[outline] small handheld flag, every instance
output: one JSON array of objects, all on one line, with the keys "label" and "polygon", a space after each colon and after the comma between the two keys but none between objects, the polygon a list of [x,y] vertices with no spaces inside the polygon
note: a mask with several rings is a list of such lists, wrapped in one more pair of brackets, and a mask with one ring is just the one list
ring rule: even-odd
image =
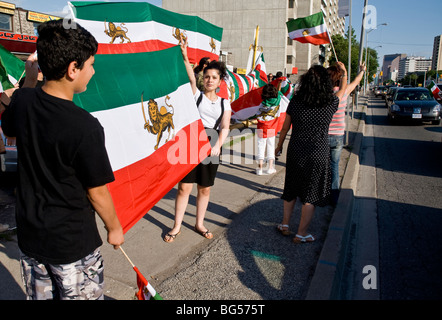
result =
[{"label": "small handheld flag", "polygon": [[120,245],[120,249],[135,271],[137,275],[137,280],[138,292],[136,293],[136,297],[140,300],[163,300],[163,299],[150,284],[147,280],[141,273],[138,268],[134,265]]}]

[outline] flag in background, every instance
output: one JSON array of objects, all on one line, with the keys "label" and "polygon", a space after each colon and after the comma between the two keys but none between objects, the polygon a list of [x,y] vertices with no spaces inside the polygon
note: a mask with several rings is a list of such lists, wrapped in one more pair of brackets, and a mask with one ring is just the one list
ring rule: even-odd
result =
[{"label": "flag in background", "polygon": [[[236,100],[231,104],[232,112],[231,118],[239,121],[243,121],[260,117],[260,109],[262,106],[262,101],[261,94],[262,96],[263,86],[242,96]],[[267,121],[267,130],[274,129],[275,136],[281,129],[284,121],[287,108],[290,101],[284,94],[282,94],[278,110],[276,114],[267,116],[264,118],[261,117],[261,120]],[[281,80],[276,80],[271,83],[277,87]]]},{"label": "flag in background", "polygon": [[188,54],[191,64],[197,64],[201,58],[208,57],[212,60],[218,60],[219,56],[223,29],[208,22],[196,16],[192,16],[175,13],[145,2],[119,2],[71,1],[69,5],[76,22],[93,34],[99,44],[98,54],[126,53],[147,52],[161,50],[178,45],[181,36],[188,38]]},{"label": "flag in background", "polygon": [[276,87],[278,87],[279,83],[280,82],[281,82],[281,86],[280,90],[288,100],[291,100],[295,92],[295,85],[291,83],[291,81],[286,77],[282,77],[270,82]]},{"label": "flag in background", "polygon": [[105,129],[106,147],[116,180],[108,185],[120,221],[125,233],[189,172],[210,153],[210,146],[199,115],[179,46],[160,51],[136,53],[96,55],[94,64],[95,74],[89,83],[86,91],[74,97],[74,102],[97,118]]},{"label": "flag in background", "polygon": [[226,79],[221,82],[220,89],[217,95],[225,99],[228,99],[231,103],[240,97],[249,92],[263,86],[268,83],[265,64],[264,58],[262,52],[258,59],[254,70],[253,70],[247,75],[243,75],[232,72],[228,70],[227,71],[228,74]]},{"label": "flag in background", "polygon": [[322,12],[320,12],[310,16],[287,21],[286,23],[289,35],[292,40],[296,40],[302,43],[308,43],[316,45],[326,44],[330,43],[330,40],[327,29]]},{"label": "flag in background", "polygon": [[223,79],[220,86],[220,90],[217,95],[232,102],[237,99],[241,96],[254,89],[255,87],[255,78],[250,75],[243,75],[232,72],[227,69],[227,78]]},{"label": "flag in background", "polygon": [[24,74],[25,67],[25,63],[3,47],[4,46],[0,45],[0,93],[8,89],[13,88],[16,83],[21,79]]},{"label": "flag in background", "polygon": [[430,91],[431,91],[433,95],[436,100],[441,100],[442,98],[442,93],[440,89],[437,84],[433,81],[432,82],[428,87]]},{"label": "flag in background", "polygon": [[268,80],[266,70],[264,56],[262,52],[261,52],[256,62],[254,71],[252,69],[251,75],[254,77],[255,81],[255,87],[258,88],[263,86],[267,84]]}]

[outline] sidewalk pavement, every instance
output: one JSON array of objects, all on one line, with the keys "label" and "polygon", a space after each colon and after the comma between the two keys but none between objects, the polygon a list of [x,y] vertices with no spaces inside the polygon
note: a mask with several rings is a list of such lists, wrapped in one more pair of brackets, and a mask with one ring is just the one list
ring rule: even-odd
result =
[{"label": "sidewalk pavement", "polygon": [[[287,137],[283,153],[276,162],[277,174],[259,176],[255,174],[256,164],[253,159],[256,142],[253,135],[254,127],[233,131],[231,146],[224,144],[224,153],[231,148],[228,162],[220,165],[205,219],[205,225],[215,236],[210,241],[193,231],[195,221],[196,187],[193,189],[180,234],[173,243],[165,243],[162,238],[173,226],[176,186],[157,205],[126,233],[123,249],[145,277],[165,300],[218,300],[222,299],[273,300],[335,299],[336,285],[342,275],[341,269],[342,259],[340,254],[345,247],[346,235],[346,223],[351,212],[359,167],[358,158],[364,123],[365,98],[361,97],[353,119],[349,120],[348,148],[344,148],[340,161],[341,185],[341,194],[335,210],[331,207],[317,208],[310,230],[317,240],[313,243],[305,245],[296,245],[291,242],[297,228],[300,205],[296,206],[290,227],[293,235],[285,238],[275,230],[282,218],[282,203],[281,196],[284,182],[285,152],[289,137]],[[105,263],[105,299],[133,300],[136,289],[136,275],[131,265],[121,252],[104,243],[101,249]],[[0,300],[20,300],[25,298],[21,280],[17,242],[13,232],[7,232],[0,239]],[[14,206],[2,207],[2,199],[5,195],[0,194],[0,224],[5,223],[5,217],[9,217],[8,225],[14,227],[10,219],[13,214]],[[97,219],[102,237],[106,242],[106,235],[101,221]]]}]

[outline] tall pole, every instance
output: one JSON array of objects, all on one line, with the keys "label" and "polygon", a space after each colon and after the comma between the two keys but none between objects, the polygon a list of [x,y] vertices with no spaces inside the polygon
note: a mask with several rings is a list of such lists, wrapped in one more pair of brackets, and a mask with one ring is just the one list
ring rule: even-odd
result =
[{"label": "tall pole", "polygon": [[[350,84],[351,74],[351,63],[352,41],[352,0],[349,0],[349,19],[348,40],[348,67],[347,74],[348,74],[347,78],[348,84]],[[345,145],[348,145],[348,141],[349,137],[348,131],[349,115],[350,111],[349,106],[349,101],[353,101],[350,94],[349,94],[347,98],[347,102],[346,123],[347,121],[345,136]]]},{"label": "tall pole", "polygon": [[[367,10],[368,0],[365,0],[364,2],[363,17],[361,29],[360,49],[359,50],[359,60],[358,58],[359,67],[362,63],[363,54],[365,35],[365,27]],[[358,98],[359,84],[358,86],[355,93],[355,99],[356,109],[358,106]],[[362,70],[357,70],[360,71]]]},{"label": "tall pole", "polygon": [[255,40],[254,47],[253,59],[252,66],[252,70],[256,69],[255,68],[256,58],[256,54],[258,46],[259,27],[258,25],[256,28]]}]

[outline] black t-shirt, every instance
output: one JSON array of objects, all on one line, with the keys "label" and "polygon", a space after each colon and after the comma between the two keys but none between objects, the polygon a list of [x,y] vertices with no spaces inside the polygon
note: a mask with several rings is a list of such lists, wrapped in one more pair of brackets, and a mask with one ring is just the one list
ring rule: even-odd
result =
[{"label": "black t-shirt", "polygon": [[40,88],[23,88],[16,91],[12,98],[11,103],[3,115],[2,126],[6,135],[17,137],[19,185],[18,185],[16,215],[19,248],[27,255],[44,263],[61,264],[72,263],[91,253],[102,244],[97,228],[94,211],[87,197],[87,188],[100,186],[113,181],[114,177],[104,143],[104,131],[99,121],[86,111],[78,107],[71,101],[58,98],[47,94]]}]

